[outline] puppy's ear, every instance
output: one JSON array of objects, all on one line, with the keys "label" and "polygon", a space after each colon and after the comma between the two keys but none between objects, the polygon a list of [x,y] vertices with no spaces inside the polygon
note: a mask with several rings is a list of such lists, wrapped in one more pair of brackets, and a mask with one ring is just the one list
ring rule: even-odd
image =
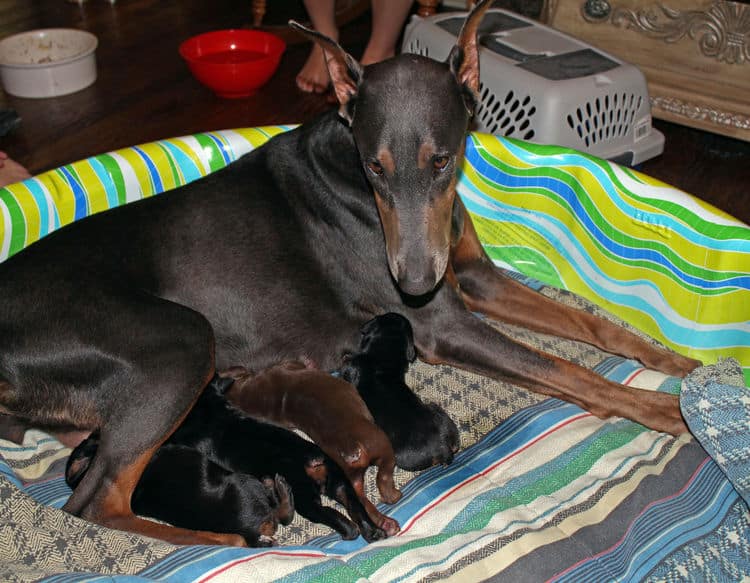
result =
[{"label": "puppy's ear", "polygon": [[479,90],[479,81],[480,77],[479,66],[478,37],[477,33],[479,26],[486,11],[492,5],[492,0],[483,0],[478,2],[469,14],[461,30],[456,44],[451,51],[448,57],[447,62],[457,81],[462,89],[467,110],[473,115]]},{"label": "puppy's ear", "polygon": [[293,491],[283,476],[276,474],[273,481],[273,487],[278,501],[277,516],[279,523],[285,526],[289,525],[293,520],[295,513],[295,509]]},{"label": "puppy's ear", "polygon": [[340,45],[330,38],[316,31],[307,28],[294,20],[290,20],[288,24],[291,28],[319,45],[323,50],[326,64],[339,105],[339,115],[351,125],[354,113],[354,101],[363,77],[363,66],[344,50]]}]

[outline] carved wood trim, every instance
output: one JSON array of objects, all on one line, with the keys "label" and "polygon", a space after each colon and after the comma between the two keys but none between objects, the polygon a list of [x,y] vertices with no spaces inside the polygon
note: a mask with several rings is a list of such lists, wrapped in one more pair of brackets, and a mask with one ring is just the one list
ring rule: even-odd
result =
[{"label": "carved wood trim", "polygon": [[681,10],[672,8],[663,2],[658,2],[653,6],[636,10],[619,8],[613,10],[609,19],[612,25],[637,31],[649,37],[661,40],[668,43],[675,43],[687,37],[695,41],[703,55],[729,64],[743,64],[750,61],[750,7],[733,2],[717,1],[707,10]]},{"label": "carved wood trim", "polygon": [[725,0],[546,0],[544,7],[545,22],[639,67],[647,79],[654,117],[750,141],[750,3]]},{"label": "carved wood trim", "polygon": [[712,107],[687,101],[675,97],[659,96],[649,98],[653,109],[659,109],[665,112],[694,121],[701,121],[729,127],[740,130],[750,130],[750,116],[716,107]]}]

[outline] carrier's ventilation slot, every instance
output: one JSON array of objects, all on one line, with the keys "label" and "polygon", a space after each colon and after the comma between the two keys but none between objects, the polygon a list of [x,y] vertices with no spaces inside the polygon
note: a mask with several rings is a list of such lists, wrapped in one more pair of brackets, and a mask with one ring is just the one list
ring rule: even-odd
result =
[{"label": "carrier's ventilation slot", "polygon": [[501,97],[493,93],[488,86],[480,82],[480,101],[478,105],[477,114],[479,120],[488,133],[529,140],[533,139],[535,135],[533,124],[533,117],[537,110],[530,95],[524,96],[511,90]]},{"label": "carrier's ventilation slot", "polygon": [[420,42],[418,38],[414,38],[408,46],[408,50],[403,52],[405,52],[422,55],[422,56],[429,57],[429,46],[423,46]]},{"label": "carrier's ventilation slot", "polygon": [[569,126],[578,136],[583,144],[588,148],[595,144],[628,136],[633,126],[636,115],[643,103],[643,96],[635,94],[622,92],[609,94],[589,101],[577,108],[567,116],[567,122]]}]

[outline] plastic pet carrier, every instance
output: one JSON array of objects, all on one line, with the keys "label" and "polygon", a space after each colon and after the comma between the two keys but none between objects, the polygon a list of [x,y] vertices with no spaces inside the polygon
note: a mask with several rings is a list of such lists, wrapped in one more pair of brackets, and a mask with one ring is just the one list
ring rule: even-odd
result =
[{"label": "plastic pet carrier", "polygon": [[[568,35],[506,10],[492,8],[485,16],[479,30],[481,79],[479,103],[475,118],[475,130],[539,143],[565,146],[628,165],[635,165],[663,152],[664,136],[653,127],[645,78],[639,69]],[[414,16],[405,30],[402,51],[445,60],[455,43],[466,13],[448,12],[425,18]]]}]

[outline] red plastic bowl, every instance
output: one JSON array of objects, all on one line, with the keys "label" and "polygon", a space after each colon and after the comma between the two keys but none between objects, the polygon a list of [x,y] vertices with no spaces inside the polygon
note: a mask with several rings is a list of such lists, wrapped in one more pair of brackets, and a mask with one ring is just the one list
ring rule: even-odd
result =
[{"label": "red plastic bowl", "polygon": [[240,98],[250,96],[270,79],[277,68],[286,45],[282,39],[267,32],[245,29],[227,29],[200,34],[185,41],[179,46],[179,51],[195,78],[215,92],[219,96],[227,98]]}]

